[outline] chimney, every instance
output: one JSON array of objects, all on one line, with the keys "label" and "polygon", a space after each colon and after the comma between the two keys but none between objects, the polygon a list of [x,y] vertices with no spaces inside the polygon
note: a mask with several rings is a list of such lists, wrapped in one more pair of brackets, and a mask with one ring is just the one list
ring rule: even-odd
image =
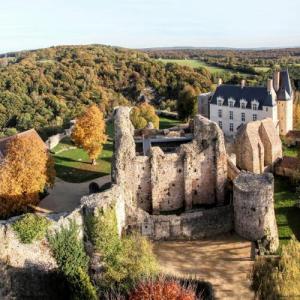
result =
[{"label": "chimney", "polygon": [[279,90],[280,78],[280,73],[279,71],[275,71],[273,77],[273,82],[274,88],[276,92]]},{"label": "chimney", "polygon": [[269,93],[273,93],[271,92],[274,91],[273,84],[273,80],[272,79],[268,79],[267,84],[267,89]]},{"label": "chimney", "polygon": [[246,84],[246,80],[244,79],[242,80],[241,81],[241,88],[243,89],[244,88]]},{"label": "chimney", "polygon": [[218,81],[218,86],[222,85],[223,82],[221,78],[219,78]]}]

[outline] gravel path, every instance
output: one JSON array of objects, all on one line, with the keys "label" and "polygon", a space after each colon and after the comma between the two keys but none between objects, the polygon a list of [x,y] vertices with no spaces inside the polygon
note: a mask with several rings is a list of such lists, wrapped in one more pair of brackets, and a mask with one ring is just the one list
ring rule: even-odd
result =
[{"label": "gravel path", "polygon": [[100,187],[104,184],[111,181],[111,177],[109,174],[108,176],[104,176],[93,180],[81,183],[72,183],[66,182],[59,178],[56,178],[55,185],[53,189],[49,191],[51,193],[46,197],[39,203],[39,207],[48,210],[52,212],[67,212],[72,210],[79,206],[81,197],[89,194],[89,184],[92,182],[97,182]]},{"label": "gravel path", "polygon": [[224,300],[239,299],[249,300],[254,299],[254,293],[249,289],[250,283],[248,277],[253,262],[251,258],[252,249],[251,242],[242,239],[235,235],[229,235],[220,236],[213,239],[209,239],[198,241],[183,241],[161,242],[155,243],[154,250],[156,254],[163,272],[170,274],[174,274],[195,276],[200,279],[211,282],[213,284],[216,294],[216,298]]}]

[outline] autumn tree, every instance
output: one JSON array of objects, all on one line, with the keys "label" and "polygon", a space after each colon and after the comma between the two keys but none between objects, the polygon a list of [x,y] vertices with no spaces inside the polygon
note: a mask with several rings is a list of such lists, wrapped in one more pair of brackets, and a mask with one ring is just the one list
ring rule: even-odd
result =
[{"label": "autumn tree", "polygon": [[136,129],[144,129],[150,121],[153,124],[154,128],[159,128],[159,118],[156,114],[155,112],[155,108],[151,105],[146,103],[142,103],[142,104],[132,108],[131,115],[131,121],[133,125]]},{"label": "autumn tree", "polygon": [[87,108],[85,112],[79,117],[76,120],[75,126],[72,132],[71,138],[77,146],[81,147],[87,152],[89,156],[92,161],[92,164],[96,164],[97,157],[102,153],[103,145],[106,141],[107,137],[105,134],[105,122],[102,111],[96,105],[92,105]]},{"label": "autumn tree", "polygon": [[4,158],[0,163],[0,216],[6,217],[16,213],[23,212],[28,204],[36,205],[39,201],[40,193],[44,191],[45,188],[53,186],[55,177],[54,163],[51,156],[48,152],[45,145],[37,134],[32,133],[21,136],[15,136],[7,144]]},{"label": "autumn tree", "polygon": [[183,89],[179,94],[179,95],[177,103],[177,110],[179,118],[186,121],[191,117],[195,115],[196,114],[197,106],[197,99],[198,91],[191,86],[190,85],[186,85]]}]

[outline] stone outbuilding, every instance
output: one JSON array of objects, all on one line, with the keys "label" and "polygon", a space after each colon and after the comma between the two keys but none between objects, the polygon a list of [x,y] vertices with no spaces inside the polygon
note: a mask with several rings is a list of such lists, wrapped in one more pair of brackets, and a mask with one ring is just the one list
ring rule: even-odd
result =
[{"label": "stone outbuilding", "polygon": [[270,168],[278,159],[282,157],[282,143],[277,130],[272,120],[273,119],[265,119],[260,121],[250,122],[240,127],[235,140],[235,147],[236,161],[237,165],[240,169],[260,174],[264,172],[268,167]]}]

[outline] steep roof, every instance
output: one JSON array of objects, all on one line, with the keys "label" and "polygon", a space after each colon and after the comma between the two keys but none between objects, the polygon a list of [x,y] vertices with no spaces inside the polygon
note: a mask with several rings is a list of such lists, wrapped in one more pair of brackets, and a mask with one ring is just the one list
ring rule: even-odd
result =
[{"label": "steep roof", "polygon": [[[17,137],[36,137],[43,143],[44,143],[43,141],[35,130],[36,129],[30,129],[30,130],[19,133],[15,135],[0,139],[0,159],[4,158],[6,154],[6,150],[8,143],[12,140]],[[46,145],[45,146],[46,148]]]},{"label": "steep roof", "polygon": [[278,100],[290,100],[292,95],[292,88],[288,70],[285,70],[280,72],[279,83],[279,88],[277,92],[277,96]]},{"label": "steep roof", "polygon": [[276,105],[276,98],[273,93],[269,93],[266,87],[253,87],[247,86],[243,87],[240,85],[221,85],[217,87],[216,91],[213,96],[211,102],[213,104],[217,104],[217,98],[221,96],[224,100],[223,105],[228,106],[228,102],[229,98],[233,98],[235,101],[235,107],[240,107],[240,100],[245,99],[247,102],[246,108],[251,108],[251,101],[256,100],[260,103],[258,109],[262,109],[263,106],[267,106],[271,107]]}]

